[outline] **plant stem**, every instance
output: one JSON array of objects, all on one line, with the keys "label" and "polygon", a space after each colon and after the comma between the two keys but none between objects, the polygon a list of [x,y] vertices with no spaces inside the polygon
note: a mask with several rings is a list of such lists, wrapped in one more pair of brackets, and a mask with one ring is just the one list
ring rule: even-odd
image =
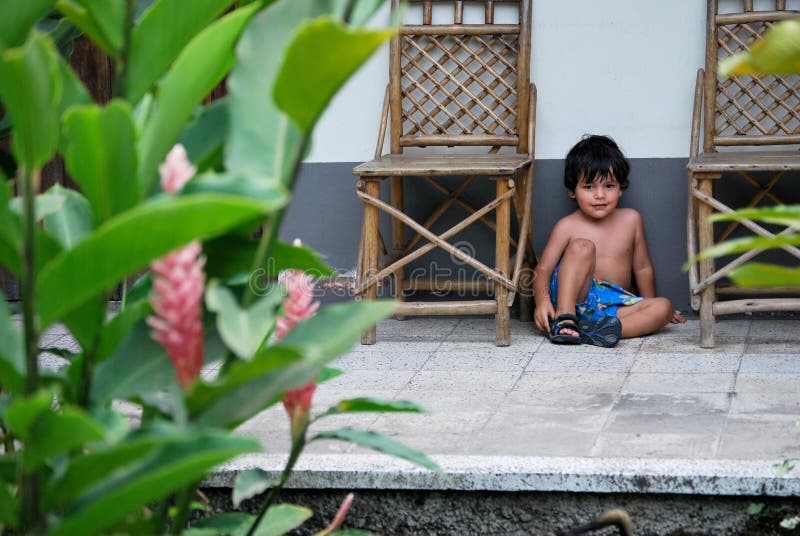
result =
[{"label": "plant stem", "polygon": [[[78,403],[81,407],[88,408],[91,398],[92,377],[99,347],[106,308],[102,304],[100,318],[96,320],[100,323],[100,325],[89,349],[83,356],[82,364],[80,392],[78,394]],[[101,297],[104,305],[108,300],[108,293],[103,293]]]},{"label": "plant stem", "polygon": [[259,524],[271,505],[275,500],[289,476],[300,454],[306,443],[305,438],[308,427],[308,422],[307,418],[305,422],[296,433],[293,433],[292,447],[289,458],[282,472],[279,482],[270,489],[256,517],[247,533],[247,536],[253,536]]},{"label": "plant stem", "polygon": [[3,452],[7,454],[15,452],[15,447],[13,439],[10,434],[8,430],[4,427],[0,426],[0,432],[2,432],[3,440],[2,447],[3,445]]},{"label": "plant stem", "polygon": [[[28,176],[28,170],[21,166],[21,172],[18,177],[23,193],[23,252],[21,280],[21,293],[24,329],[26,364],[25,394],[30,395],[37,391],[39,385],[38,362],[38,331],[35,310],[35,234],[36,227],[35,196],[39,188],[41,169],[35,168]],[[36,532],[41,526],[44,517],[40,514],[39,495],[39,485],[40,481],[38,472],[28,473],[22,466],[20,461],[19,472],[20,476],[21,520],[22,533]]]},{"label": "plant stem", "polygon": [[25,344],[26,366],[25,394],[29,395],[36,391],[39,385],[38,364],[38,333],[35,314],[35,231],[36,227],[35,210],[35,197],[40,179],[40,170],[36,169],[28,177],[24,170],[20,178],[23,195],[23,260],[21,283],[21,293]]},{"label": "plant stem", "polygon": [[195,493],[196,485],[190,485],[180,491],[177,496],[176,501],[178,511],[176,516],[172,523],[170,534],[176,535],[182,532],[187,522],[189,515],[189,509],[191,502],[191,500]]},{"label": "plant stem", "polygon": [[115,65],[115,78],[113,92],[113,97],[120,97],[124,95],[127,82],[127,76],[128,60],[133,23],[136,5],[136,0],[127,0],[125,16],[123,26],[123,31],[120,55]]}]

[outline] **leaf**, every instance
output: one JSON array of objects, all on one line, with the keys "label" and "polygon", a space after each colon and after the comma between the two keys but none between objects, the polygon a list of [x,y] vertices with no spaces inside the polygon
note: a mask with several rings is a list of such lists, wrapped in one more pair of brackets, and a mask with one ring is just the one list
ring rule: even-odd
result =
[{"label": "leaf", "polygon": [[53,156],[58,140],[58,109],[61,98],[61,78],[58,71],[57,54],[50,40],[34,30],[30,35],[23,47],[4,50],[0,56],[0,98],[14,125],[14,135],[12,141],[12,150],[17,161],[29,171],[39,168]]},{"label": "leaf", "polygon": [[312,516],[313,512],[310,509],[290,504],[281,504],[269,507],[266,513],[260,522],[254,533],[254,536],[280,536],[298,527],[305,521]]},{"label": "leaf", "polygon": [[776,478],[780,478],[784,476],[790,472],[794,470],[795,466],[787,458],[781,462],[772,465],[777,469]]},{"label": "leaf", "polygon": [[757,515],[762,513],[765,507],[765,503],[751,503],[748,507],[747,511],[748,515]]},{"label": "leaf", "polygon": [[15,274],[19,274],[20,270],[20,261],[22,242],[21,227],[17,216],[11,213],[9,209],[10,191],[10,184],[0,170],[0,264],[4,265],[8,270]]},{"label": "leaf", "polygon": [[800,244],[800,234],[793,234],[789,235],[777,235],[773,237],[754,236],[726,241],[715,245],[700,252],[697,256],[695,260],[699,260],[748,251],[755,249],[765,249],[778,248],[787,245],[795,245]]},{"label": "leaf", "polygon": [[0,387],[4,390],[16,395],[22,393],[24,387],[26,366],[22,333],[17,328],[12,320],[5,297],[0,292],[0,341],[3,341],[0,345]]},{"label": "leaf", "polygon": [[312,359],[329,358],[336,357],[348,351],[359,338],[362,331],[373,325],[380,319],[390,315],[394,308],[395,303],[391,301],[362,301],[343,304],[339,304],[323,307],[312,317],[300,323],[282,340],[282,344],[299,349],[303,355]]},{"label": "leaf", "polygon": [[188,196],[165,196],[127,211],[107,221],[70,250],[64,251],[51,261],[41,272],[38,279],[38,304],[43,327],[62,317],[92,297],[112,287],[124,277],[139,270],[155,259],[195,239],[202,239],[221,234],[243,222],[252,220],[273,207],[275,203],[260,202],[221,194],[199,194]]},{"label": "leaf", "polygon": [[105,325],[101,334],[101,338],[97,353],[97,360],[100,362],[113,353],[128,335],[134,327],[149,314],[153,310],[148,301],[141,301],[132,304],[120,311],[111,319]]},{"label": "leaf", "polygon": [[58,55],[57,60],[58,68],[60,75],[62,86],[62,93],[59,108],[58,116],[62,117],[65,112],[72,106],[79,105],[88,105],[92,103],[92,99],[86,88],[62,56]]},{"label": "leaf", "polygon": [[186,404],[195,423],[211,426],[235,426],[278,400],[286,391],[303,386],[315,376],[325,364],[347,350],[358,338],[361,332],[378,319],[392,311],[391,302],[360,302],[324,307],[312,318],[299,323],[278,345],[268,347],[258,352],[251,362],[238,362],[217,382],[209,385],[198,384],[189,396]]},{"label": "leaf", "polygon": [[282,294],[276,291],[259,300],[246,309],[242,309],[231,291],[225,286],[218,284],[213,284],[207,289],[205,298],[208,310],[216,313],[216,324],[221,336],[227,347],[239,357],[246,360],[250,360],[273,328],[275,321],[275,313],[283,298]]},{"label": "leaf", "polygon": [[[49,191],[36,196],[34,202],[34,217],[37,222],[41,221],[46,216],[55,213],[60,209],[64,201],[64,196],[53,193]],[[20,217],[23,213],[23,206],[21,197],[14,197],[9,204],[9,209]]]},{"label": "leaf", "polygon": [[319,373],[315,381],[319,385],[335,378],[345,373],[341,370],[336,368],[330,367],[324,367]]},{"label": "leaf", "polygon": [[800,516],[794,516],[788,517],[783,519],[779,524],[781,528],[788,530],[794,530],[800,523]]},{"label": "leaf", "polygon": [[17,459],[19,455],[18,453],[13,453],[9,454],[0,454],[0,481],[4,482],[13,483],[18,476],[17,471],[18,462]]},{"label": "leaf", "polygon": [[253,5],[239,9],[212,24],[192,39],[177,58],[172,68],[159,83],[154,112],[145,127],[138,145],[140,168],[140,178],[141,190],[145,195],[151,192],[155,182],[157,166],[180,137],[184,125],[191,115],[195,107],[228,72],[234,61],[233,50],[240,33],[259,6]]},{"label": "leaf", "polygon": [[200,32],[223,13],[232,4],[234,0],[193,0],[188,10],[185,0],[159,0],[144,12],[139,22],[132,32],[130,55],[128,65],[128,78],[125,90],[126,99],[135,104],[152,86],[170,66],[188,43]]},{"label": "leaf", "polygon": [[758,221],[800,228],[800,205],[778,205],[780,206],[743,209],[738,210],[731,213],[717,213],[712,215],[708,220],[713,222],[724,221],[730,221],[742,219],[749,219],[753,221]]},{"label": "leaf", "polygon": [[[151,338],[149,333],[150,329],[143,320],[136,323],[113,353],[96,367],[91,395],[93,404],[99,405],[114,399],[124,399],[136,396],[143,397],[148,394],[160,391],[171,392],[178,388],[173,367],[163,347]],[[204,319],[204,338],[205,363],[220,359],[225,349],[215,330],[211,328],[212,318],[208,314]],[[150,308],[144,303],[136,307]]]},{"label": "leaf", "polygon": [[415,403],[405,400],[384,400],[364,397],[339,401],[337,404],[331,407],[326,411],[318,416],[315,420],[326,416],[335,415],[346,413],[369,412],[401,412],[424,413],[425,409]]},{"label": "leaf", "polygon": [[44,217],[44,227],[47,232],[56,239],[64,249],[70,249],[83,237],[91,232],[93,224],[90,205],[87,200],[76,191],[64,188],[57,184],[48,190],[49,194],[60,197],[62,201],[58,210]]},{"label": "leaf", "polygon": [[360,446],[368,448],[400,458],[439,473],[443,472],[440,467],[423,453],[409,448],[402,444],[371,431],[362,431],[347,427],[335,430],[320,432],[312,437],[311,441],[326,439],[333,439],[351,442]]},{"label": "leaf", "polygon": [[187,195],[198,193],[222,193],[235,195],[255,200],[273,203],[273,206],[281,206],[288,195],[284,188],[269,183],[256,177],[235,172],[215,173],[208,172],[194,178],[185,185],[181,193]]},{"label": "leaf", "polygon": [[729,277],[738,285],[744,287],[800,287],[800,268],[789,268],[775,265],[760,263],[748,263],[731,271]]},{"label": "leaf", "polygon": [[392,35],[394,31],[384,30],[351,29],[332,17],[326,16],[304,24],[298,31],[288,48],[274,87],[274,96],[276,104],[290,115],[304,133],[309,131],[339,88],[371,55],[378,47]]},{"label": "leaf", "polygon": [[16,0],[0,0],[0,12],[2,16],[0,20],[0,50],[7,47],[13,47],[21,45],[25,41],[31,27],[51,9],[56,0],[27,0],[23,2]]},{"label": "leaf", "polygon": [[119,56],[121,46],[126,2],[125,0],[58,0],[55,7],[71,22],[85,33],[110,56],[115,59]]},{"label": "leaf", "polygon": [[6,485],[0,484],[0,526],[5,525],[9,525],[12,527],[16,527],[17,523],[17,514],[15,508],[15,500],[10,490]]},{"label": "leaf", "polygon": [[240,512],[225,512],[201,519],[194,524],[191,529],[181,532],[182,536],[200,536],[202,535],[215,536],[219,534],[224,534],[234,536],[245,535],[256,516]]},{"label": "leaf", "polygon": [[384,0],[358,0],[352,10],[350,17],[349,23],[354,26],[361,26],[371,19],[377,10],[384,4]]},{"label": "leaf", "polygon": [[41,390],[27,397],[17,398],[6,408],[4,415],[4,419],[6,426],[24,441],[27,437],[29,431],[36,420],[43,412],[48,411],[52,403],[53,395],[50,391],[41,391]]},{"label": "leaf", "polygon": [[272,96],[272,89],[284,51],[295,28],[318,8],[315,0],[294,0],[275,3],[255,16],[243,33],[236,50],[236,63],[228,79],[230,135],[225,151],[225,168],[233,171],[252,172],[271,179],[273,184],[289,185],[295,164],[300,157],[303,140],[299,130],[286,115],[275,106]]},{"label": "leaf", "polygon": [[98,405],[114,399],[124,399],[145,393],[168,388],[176,382],[174,369],[163,348],[149,337],[149,328],[141,321],[133,329],[127,338],[115,352],[95,368],[91,397],[93,404]]},{"label": "leaf", "polygon": [[124,444],[100,453],[94,453],[77,458],[71,463],[62,479],[57,483],[53,492],[58,504],[68,499],[61,522],[51,527],[51,535],[87,534],[99,531],[151,502],[159,500],[184,487],[199,480],[213,467],[235,456],[260,450],[260,443],[255,439],[233,436],[215,431],[183,430],[166,438],[154,437],[149,448],[141,448],[125,454],[121,452],[128,445]]},{"label": "leaf", "polygon": [[64,118],[66,143],[64,156],[67,169],[72,177],[80,186],[82,192],[91,206],[95,221],[99,224],[137,204],[141,197],[137,181],[137,156],[134,149],[136,138],[131,109],[127,103],[119,99],[114,99],[104,108],[95,105],[70,108]]},{"label": "leaf", "polygon": [[316,364],[301,360],[300,354],[295,349],[279,346],[272,346],[260,351],[249,361],[237,361],[217,380],[211,384],[197,383],[187,397],[187,407],[193,422],[203,426],[228,427],[238,425],[277,401],[286,390],[301,386],[312,378],[316,370]]},{"label": "leaf", "polygon": [[125,22],[126,0],[78,0],[89,12],[91,17],[96,25],[101,30],[108,40],[117,50],[121,49]]},{"label": "leaf", "polygon": [[115,444],[123,440],[130,430],[131,425],[128,417],[120,413],[109,408],[95,408],[92,412],[92,416],[97,424],[102,427],[104,440],[109,446]]},{"label": "leaf", "polygon": [[271,280],[283,270],[294,269],[303,271],[315,277],[331,277],[337,272],[325,264],[320,254],[305,246],[298,247],[279,241],[275,242],[272,256],[266,262],[266,268],[250,273],[258,245],[258,241],[248,237],[234,236],[226,236],[204,243],[204,250],[207,258],[206,271],[209,276],[224,279],[244,273],[259,296],[271,290]]},{"label": "leaf", "polygon": [[29,471],[39,468],[47,458],[64,453],[90,442],[102,439],[104,435],[103,430],[92,418],[77,408],[65,407],[58,413],[50,411],[43,412],[35,421],[28,431],[25,442],[25,448],[22,453],[23,466]]},{"label": "leaf", "polygon": [[100,293],[90,297],[84,302],[68,313],[63,317],[63,321],[82,348],[88,349],[93,347],[102,328],[106,310],[107,298]]},{"label": "leaf", "polygon": [[186,148],[188,159],[201,171],[216,165],[217,155],[221,163],[221,155],[222,147],[229,134],[228,107],[227,97],[223,97],[202,108],[184,130],[179,141]]},{"label": "leaf", "polygon": [[719,63],[719,73],[726,76],[737,76],[741,75],[760,76],[771,74],[784,74],[788,75],[800,73],[800,20],[793,19],[780,22],[765,33],[762,39],[753,43],[749,52],[736,54],[727,58]]},{"label": "leaf", "polygon": [[241,502],[260,494],[270,487],[275,484],[266,471],[257,468],[241,471],[237,474],[232,494],[232,499],[233,507],[238,509]]}]

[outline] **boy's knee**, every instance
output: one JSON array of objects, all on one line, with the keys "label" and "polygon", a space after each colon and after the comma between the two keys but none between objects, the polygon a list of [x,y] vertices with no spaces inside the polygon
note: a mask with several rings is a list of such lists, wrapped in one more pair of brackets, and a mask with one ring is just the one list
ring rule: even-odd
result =
[{"label": "boy's knee", "polygon": [[596,250],[595,244],[590,240],[583,238],[572,238],[567,246],[567,251],[574,255],[584,257],[594,257]]},{"label": "boy's knee", "polygon": [[665,324],[670,322],[672,318],[674,311],[673,305],[669,299],[661,297],[657,297],[659,298],[654,298],[654,305],[657,309]]}]

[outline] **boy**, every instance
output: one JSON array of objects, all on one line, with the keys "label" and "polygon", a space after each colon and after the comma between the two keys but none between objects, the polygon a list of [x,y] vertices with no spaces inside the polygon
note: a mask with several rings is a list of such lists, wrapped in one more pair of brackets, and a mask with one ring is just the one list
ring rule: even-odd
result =
[{"label": "boy", "polygon": [[[654,271],[647,249],[642,218],[636,210],[616,206],[628,183],[629,163],[613,140],[605,136],[592,135],[584,138],[571,149],[566,158],[564,182],[570,197],[576,200],[579,209],[560,220],[553,229],[535,271],[535,323],[553,343],[568,344],[588,343],[606,347],[614,346],[621,337],[628,338],[656,332],[670,322],[685,322],[685,318],[675,311],[669,299],[656,297]],[[627,291],[634,283],[639,295]]]}]

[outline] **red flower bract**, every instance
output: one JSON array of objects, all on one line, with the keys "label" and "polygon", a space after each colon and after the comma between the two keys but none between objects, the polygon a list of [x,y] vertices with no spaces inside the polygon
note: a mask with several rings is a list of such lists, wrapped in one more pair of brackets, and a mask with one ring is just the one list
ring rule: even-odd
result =
[{"label": "red flower bract", "polygon": [[[147,322],[154,330],[151,336],[164,347],[175,368],[178,380],[183,389],[188,389],[200,373],[203,361],[202,297],[204,292],[205,280],[204,268],[205,258],[200,256],[202,246],[198,240],[173,251],[151,263],[154,291],[150,299],[155,315],[148,317]],[[159,169],[162,189],[167,193],[177,193],[195,173],[195,169],[188,161],[185,149],[179,144],[174,146]]]},{"label": "red flower bract", "polygon": [[[286,288],[288,295],[283,304],[284,315],[278,318],[274,334],[275,340],[280,340],[288,334],[301,320],[311,317],[319,307],[319,302],[313,302],[313,291],[314,285],[312,277],[298,270],[288,270],[280,273],[279,280]],[[283,399],[283,404],[290,418],[294,419],[308,413],[316,386],[313,380],[301,388],[292,390],[287,392]]]}]

